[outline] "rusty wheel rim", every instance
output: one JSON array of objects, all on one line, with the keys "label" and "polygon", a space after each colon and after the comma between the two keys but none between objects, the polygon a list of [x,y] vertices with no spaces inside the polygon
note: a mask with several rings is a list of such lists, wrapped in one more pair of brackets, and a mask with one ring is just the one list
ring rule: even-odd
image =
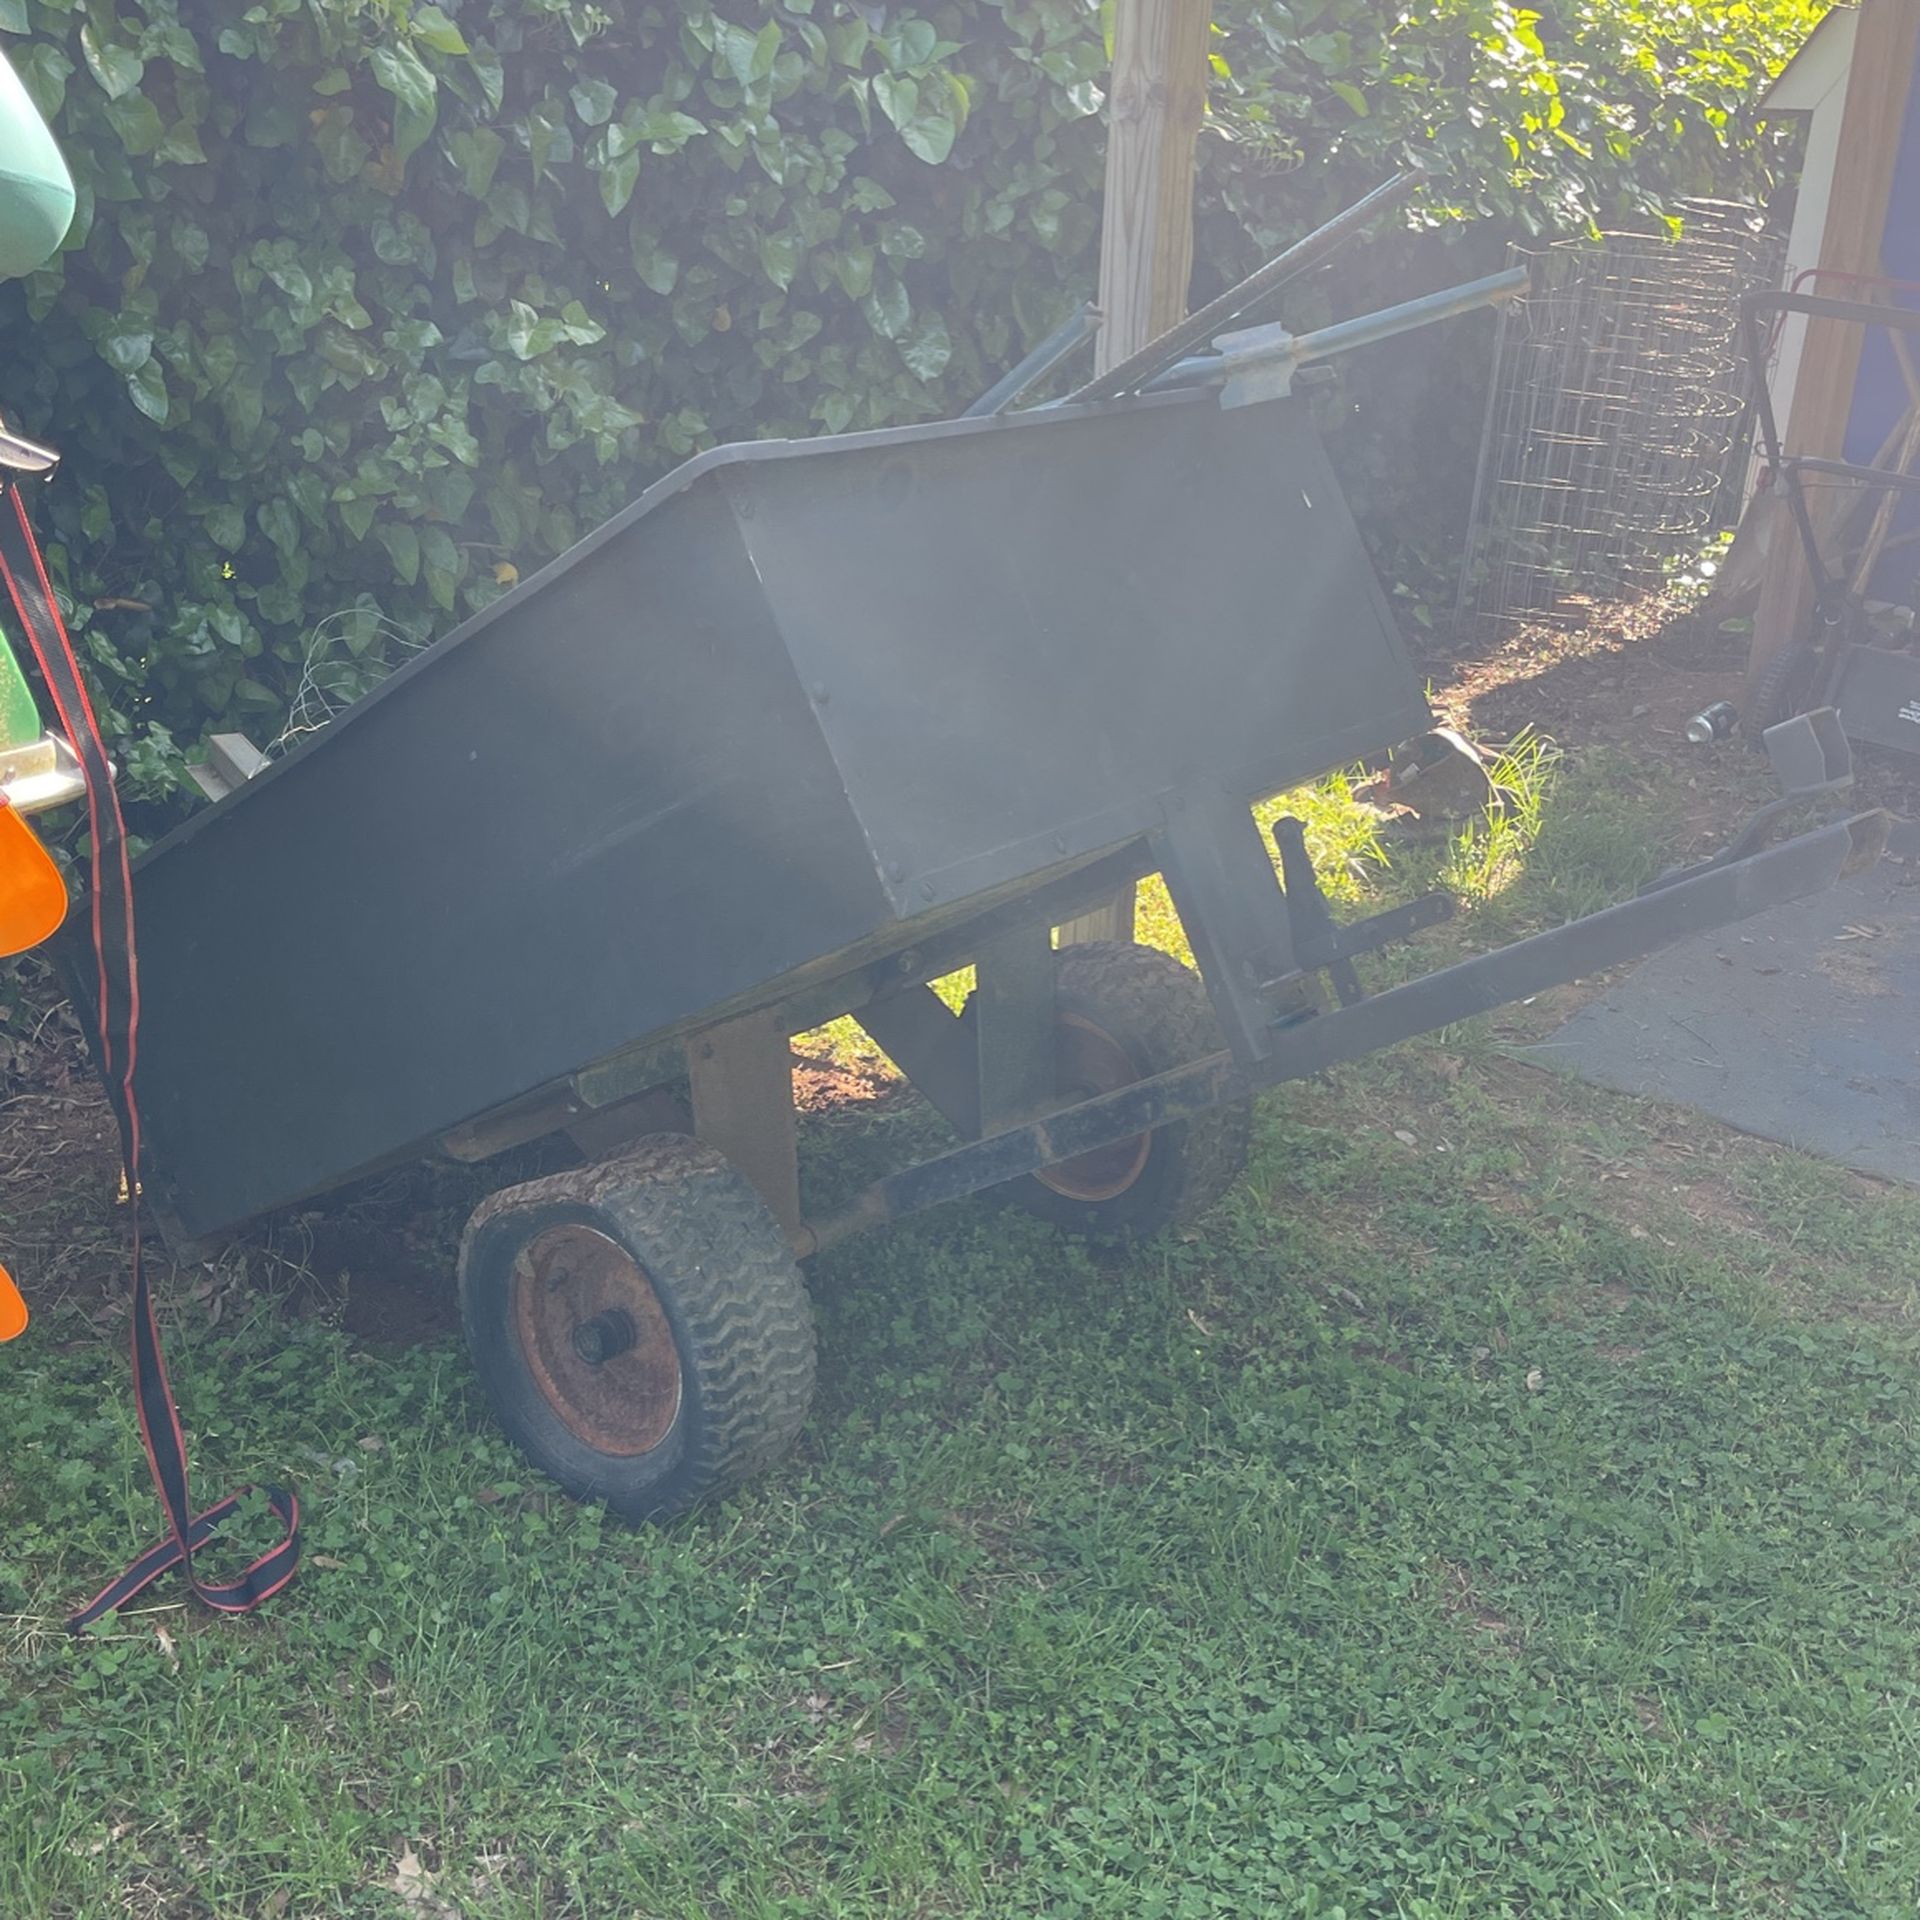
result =
[{"label": "rusty wheel rim", "polygon": [[[1056,1082],[1068,1098],[1084,1099],[1115,1091],[1140,1079],[1142,1074],[1125,1048],[1106,1030],[1076,1013],[1061,1012],[1056,1025]],[[1092,1204],[1117,1198],[1136,1183],[1152,1153],[1152,1134],[1142,1133],[1040,1170],[1035,1177],[1050,1190],[1070,1200]]]},{"label": "rusty wheel rim", "polygon": [[512,1312],[519,1345],[541,1394],[570,1431],[595,1452],[631,1458],[652,1451],[669,1435],[682,1400],[682,1370],[672,1330],[654,1288],[641,1265],[609,1236],[581,1223],[551,1227],[532,1237],[516,1258],[512,1281]]}]

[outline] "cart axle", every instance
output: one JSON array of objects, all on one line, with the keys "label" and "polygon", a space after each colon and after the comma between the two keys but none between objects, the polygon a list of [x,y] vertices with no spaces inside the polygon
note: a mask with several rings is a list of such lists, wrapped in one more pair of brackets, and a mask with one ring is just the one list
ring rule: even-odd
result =
[{"label": "cart axle", "polygon": [[571,1344],[578,1357],[588,1365],[601,1366],[636,1345],[638,1332],[632,1317],[624,1308],[611,1307],[575,1327],[571,1335]]}]

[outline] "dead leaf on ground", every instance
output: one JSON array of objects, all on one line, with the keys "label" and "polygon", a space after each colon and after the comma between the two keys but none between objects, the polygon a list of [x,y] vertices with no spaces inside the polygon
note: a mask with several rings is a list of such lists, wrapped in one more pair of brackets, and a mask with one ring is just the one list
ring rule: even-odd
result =
[{"label": "dead leaf on ground", "polygon": [[437,1892],[438,1877],[424,1866],[410,1846],[402,1848],[390,1886],[410,1913],[431,1920],[458,1920],[457,1908]]}]

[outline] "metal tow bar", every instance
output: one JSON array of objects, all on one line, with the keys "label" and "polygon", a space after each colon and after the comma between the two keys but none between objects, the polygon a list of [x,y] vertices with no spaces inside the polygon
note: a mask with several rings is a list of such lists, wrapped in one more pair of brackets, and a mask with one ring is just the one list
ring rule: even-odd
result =
[{"label": "metal tow bar", "polygon": [[796,1250],[802,1257],[825,1250],[858,1231],[1040,1170],[1214,1107],[1244,1100],[1266,1087],[1302,1078],[1397,1043],[1824,889],[1877,857],[1887,838],[1888,815],[1875,810],[1853,816],[1741,859],[1717,862],[1593,915],[1443,969],[1337,1010],[1306,1015],[1279,1032],[1267,1057],[1244,1064],[1226,1050],[996,1134],[876,1181],[841,1210],[802,1226]]}]

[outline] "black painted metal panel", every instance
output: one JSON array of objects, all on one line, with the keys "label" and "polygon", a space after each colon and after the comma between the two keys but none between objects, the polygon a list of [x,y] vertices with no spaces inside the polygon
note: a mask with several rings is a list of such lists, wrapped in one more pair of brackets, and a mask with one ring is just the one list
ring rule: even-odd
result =
[{"label": "black painted metal panel", "polygon": [[1161,793],[1201,779],[1249,794],[1280,789],[1428,727],[1426,703],[1304,403],[1219,410],[1211,395],[1023,426],[1020,439],[938,433],[733,470],[746,542],[899,911],[916,912],[1152,828]]},{"label": "black painted metal panel", "polygon": [[887,914],[845,797],[790,671],[723,502],[713,490],[682,494],[457,646],[442,646],[355,714],[150,855],[136,879],[143,978],[140,1096],[154,1163],[187,1230],[203,1234],[337,1181],[663,1025],[858,938]]}]

